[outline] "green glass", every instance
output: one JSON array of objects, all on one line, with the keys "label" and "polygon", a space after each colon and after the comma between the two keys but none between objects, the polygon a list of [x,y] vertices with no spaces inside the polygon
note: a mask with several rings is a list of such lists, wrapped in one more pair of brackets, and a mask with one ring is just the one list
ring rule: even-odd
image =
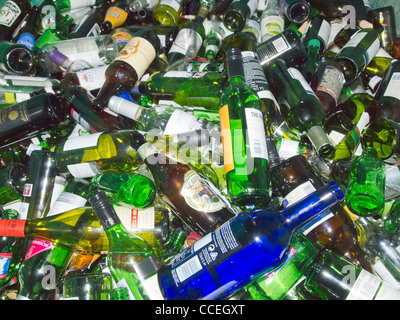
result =
[{"label": "green glass", "polygon": [[370,121],[371,122],[364,131],[361,138],[361,141],[363,148],[369,147],[373,147],[377,152],[379,158],[390,164],[396,164],[400,159],[400,125],[396,122],[389,119],[378,119]]},{"label": "green glass", "polygon": [[161,99],[172,100],[182,106],[195,107],[202,107],[206,109],[218,110],[219,100],[226,76],[226,72],[207,72],[203,73],[193,72],[170,71],[168,72],[159,72],[154,74],[146,81],[140,81],[138,87],[140,93],[148,95],[155,102]]},{"label": "green glass", "polygon": [[28,172],[28,168],[24,165],[20,163],[13,163],[1,168],[0,169],[0,205],[3,205],[12,201],[17,200],[22,198],[25,183],[27,178]]},{"label": "green glass", "polygon": [[399,91],[400,77],[400,61],[396,61],[389,65],[386,71],[381,84],[375,96],[378,101],[378,104],[374,113],[374,117],[377,118],[389,119],[394,121],[400,124],[400,116],[398,111],[400,107],[400,95]]},{"label": "green glass", "polygon": [[270,200],[270,182],[268,158],[268,153],[266,141],[266,133],[259,98],[257,94],[245,81],[245,76],[242,57],[240,49],[236,48],[232,48],[226,52],[226,60],[229,78],[229,86],[226,87],[221,96],[220,103],[221,132],[224,151],[224,161],[227,185],[227,191],[230,198],[234,203],[241,206],[250,205],[261,206]]},{"label": "green glass", "polygon": [[321,58],[326,50],[328,46],[328,42],[331,29],[330,21],[325,17],[321,14],[318,14],[310,20],[309,24],[306,29],[302,38],[302,40],[307,48],[310,44],[308,43],[312,40],[318,40],[319,44],[319,53]]},{"label": "green glass", "polygon": [[125,170],[129,171],[137,167],[140,163],[136,156],[136,151],[131,147],[129,136],[132,130],[117,130],[119,131],[96,133],[82,136],[72,137],[56,145],[54,151],[54,157],[57,168],[63,173],[70,173],[76,178],[89,178],[99,174],[108,169]]},{"label": "green glass", "polygon": [[112,285],[112,279],[110,274],[106,273],[91,273],[89,274],[79,274],[68,276],[65,279],[63,283],[63,299],[86,300],[110,300],[110,296]]},{"label": "green glass", "polygon": [[110,300],[129,300],[129,293],[127,288],[125,287],[115,287],[117,288],[113,288],[110,292]]},{"label": "green glass", "polygon": [[176,0],[171,3],[169,0],[161,0],[156,7],[153,12],[154,19],[162,25],[173,26],[177,25],[183,9],[183,0]]},{"label": "green glass", "polygon": [[317,39],[313,39],[309,41],[308,46],[307,58],[306,62],[299,67],[299,69],[302,73],[307,82],[310,82],[313,77],[314,76],[317,69],[321,62],[320,57],[319,51],[321,46],[321,42]]},{"label": "green glass", "polygon": [[129,234],[121,222],[104,192],[100,191],[93,196],[90,201],[102,225],[105,230],[110,243],[110,247],[107,254],[107,263],[110,269],[110,272],[117,286],[124,286],[128,287],[132,299],[138,300],[159,299],[163,299],[161,291],[158,287],[158,282],[151,279],[157,279],[157,271],[159,267],[157,259],[150,245],[145,241],[139,237]]},{"label": "green glass", "polygon": [[384,196],[385,180],[385,166],[382,160],[378,158],[376,150],[372,147],[368,147],[363,150],[362,155],[353,161],[351,165],[349,185],[348,185],[345,199],[348,207],[353,213],[362,216],[370,216],[378,214],[383,210],[385,200]]},{"label": "green glass", "polygon": [[379,32],[374,29],[366,28],[357,31],[341,50],[333,59],[343,66],[346,83],[351,83],[356,80],[361,73],[376,55],[380,48]]},{"label": "green glass", "polygon": [[399,220],[400,214],[400,198],[397,198],[395,202],[392,205],[389,212],[384,218],[384,226],[392,235],[396,235],[400,229],[400,218]]},{"label": "green glass", "polygon": [[329,115],[324,122],[324,128],[335,147],[334,161],[351,160],[355,154],[361,143],[361,137],[362,133],[370,121],[370,116],[368,112],[368,104],[362,102],[364,101],[368,102],[369,96],[372,100],[374,98],[366,94],[362,94],[358,95],[354,95],[347,100],[337,105],[335,112]]},{"label": "green glass", "polygon": [[223,21],[224,25],[228,30],[233,32],[237,32],[241,31],[244,27],[248,19],[255,13],[259,3],[255,0],[233,0],[225,12],[223,16]]},{"label": "green glass", "polygon": [[310,16],[311,12],[311,8],[308,2],[304,0],[281,0],[280,2],[280,6],[281,10],[285,15],[289,21],[298,24],[304,23]]},{"label": "green glass", "polygon": [[375,93],[382,80],[385,75],[385,73],[389,66],[396,61],[392,57],[380,56],[375,56],[365,69],[361,74],[361,76],[364,86],[368,87]]},{"label": "green glass", "polygon": [[[398,300],[400,297],[400,291],[396,290],[385,283],[379,278],[371,273],[349,262],[345,258],[326,250],[319,258],[313,269],[306,279],[305,287],[320,300]],[[367,286],[370,290],[366,291]]]},{"label": "green glass", "polygon": [[99,189],[105,191],[108,196],[113,200],[117,202],[121,202],[126,204],[135,206],[137,208],[144,208],[149,206],[154,201],[156,194],[156,189],[154,183],[146,176],[139,174],[110,171],[107,171],[93,178],[92,181]]},{"label": "green glass", "polygon": [[314,263],[319,251],[307,238],[300,233],[296,232],[292,240],[288,256],[284,263],[279,268],[274,271],[258,277],[253,283],[247,286],[248,291],[254,300],[281,300],[293,286],[313,268],[313,263]]},{"label": "green glass", "polygon": [[74,18],[68,15],[66,15],[60,20],[56,21],[56,28],[54,29],[48,28],[50,29],[45,30],[42,35],[38,38],[33,48],[33,50],[42,48],[45,45],[52,42],[55,42],[63,40],[68,39],[69,30],[70,26],[74,23]]},{"label": "green glass", "polygon": [[329,158],[333,156],[334,147],[322,128],[325,117],[325,109],[301,73],[296,69],[291,67],[289,68],[283,60],[279,59],[273,63],[267,65],[266,75],[274,95],[281,98],[280,109],[283,118],[289,127],[300,136],[307,136],[320,156],[324,158]]}]

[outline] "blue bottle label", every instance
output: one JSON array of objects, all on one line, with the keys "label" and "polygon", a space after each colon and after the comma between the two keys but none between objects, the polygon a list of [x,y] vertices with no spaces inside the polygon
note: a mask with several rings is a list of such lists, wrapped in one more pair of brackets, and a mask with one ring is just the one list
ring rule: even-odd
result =
[{"label": "blue bottle label", "polygon": [[11,256],[12,258],[12,253],[0,253],[0,280],[3,279],[5,279],[7,276],[8,271],[10,266]]},{"label": "blue bottle label", "polygon": [[17,43],[25,46],[29,48],[30,50],[35,45],[36,41],[33,35],[29,33],[24,33],[22,34],[21,34],[17,41]]},{"label": "blue bottle label", "polygon": [[179,254],[171,262],[169,266],[173,268],[172,273],[176,285],[178,285],[194,275],[203,269],[207,269],[215,266],[226,260],[230,256],[241,249],[241,245],[235,237],[229,223],[226,223],[214,232],[208,234]]}]

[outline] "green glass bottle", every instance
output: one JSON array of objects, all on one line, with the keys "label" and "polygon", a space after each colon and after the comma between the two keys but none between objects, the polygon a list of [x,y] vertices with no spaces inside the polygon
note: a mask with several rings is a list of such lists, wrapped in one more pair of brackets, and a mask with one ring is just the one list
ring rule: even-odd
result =
[{"label": "green glass bottle", "polygon": [[0,205],[6,204],[15,200],[22,199],[25,183],[27,179],[28,173],[28,167],[21,163],[16,162],[0,168]]},{"label": "green glass bottle", "polygon": [[362,72],[375,56],[378,52],[380,48],[379,32],[374,29],[366,28],[357,31],[341,50],[333,59],[343,66],[346,83],[350,83],[356,80]]},{"label": "green glass bottle", "polygon": [[316,246],[300,233],[296,232],[293,237],[287,258],[279,268],[273,271],[258,277],[252,284],[247,285],[247,289],[254,300],[281,300],[293,286],[306,275],[310,272],[319,252]]},{"label": "green glass bottle", "polygon": [[305,284],[307,289],[320,300],[400,300],[400,291],[393,288],[371,273],[349,262],[344,258],[329,251],[324,251],[319,257],[317,262],[307,278]]},{"label": "green glass bottle", "polygon": [[171,26],[177,25],[181,14],[183,9],[183,0],[160,0],[153,12],[153,18],[157,21],[162,25],[166,25]]},{"label": "green glass bottle", "polygon": [[124,287],[117,287],[110,290],[110,300],[129,300],[129,293],[128,288]]},{"label": "green glass bottle", "polygon": [[137,167],[140,163],[136,156],[136,152],[130,145],[130,137],[131,130],[119,130],[111,132],[103,132],[80,136],[70,138],[56,145],[54,151],[54,157],[56,165],[59,171],[64,174],[69,173],[76,178],[89,178],[99,174],[108,169],[132,170]]},{"label": "green glass bottle", "polygon": [[69,11],[75,9],[77,9],[92,6],[96,6],[103,5],[105,1],[103,0],[88,0],[84,1],[64,0],[53,0],[51,1],[54,6],[56,10],[56,12],[60,12]]},{"label": "green glass bottle", "polygon": [[47,29],[36,41],[35,46],[34,44],[33,50],[39,49],[43,47],[44,45],[48,43],[53,42],[64,40],[68,38],[69,30],[69,29],[72,25],[74,22],[74,18],[68,15],[65,15],[64,17],[56,22],[56,26],[55,29],[50,29],[52,28]]},{"label": "green glass bottle", "polygon": [[400,123],[400,116],[398,111],[400,106],[400,95],[399,91],[400,77],[400,61],[396,61],[389,65],[386,71],[380,86],[375,96],[378,101],[378,104],[374,110],[373,115],[375,119],[379,118],[388,119]]},{"label": "green glass bottle", "polygon": [[[330,20],[336,18],[348,17],[349,13],[354,13],[356,20],[354,23],[362,19],[366,20],[368,18],[367,11],[367,7],[364,0],[310,0],[309,3],[313,8],[320,11],[325,14],[326,18]],[[350,5],[354,11],[350,11],[348,7],[343,10],[342,8]]]},{"label": "green glass bottle", "polygon": [[226,72],[194,72],[172,71],[166,72],[159,72],[152,75],[148,80],[139,82],[138,87],[139,92],[147,95],[156,103],[161,99],[172,100],[182,106],[205,108],[209,110],[218,110],[219,100],[226,77]]},{"label": "green glass bottle", "polygon": [[400,145],[399,141],[400,133],[400,125],[396,122],[389,119],[375,119],[377,120],[372,120],[363,133],[361,138],[362,148],[372,147],[376,150],[379,158],[390,164],[398,164],[400,160]]},{"label": "green glass bottle", "polygon": [[104,191],[111,200],[118,203],[120,202],[140,208],[144,208],[149,206],[153,202],[156,195],[156,191],[154,183],[147,177],[141,174],[127,173],[107,170],[107,171],[91,179],[92,183],[96,185],[99,189]]},{"label": "green glass bottle", "polygon": [[308,42],[308,47],[307,58],[306,62],[299,67],[299,71],[303,74],[304,78],[310,83],[310,82],[314,76],[316,71],[321,63],[319,51],[320,51],[321,43],[318,39],[313,39]]},{"label": "green glass bottle", "polygon": [[[279,59],[277,61],[267,66],[267,70],[266,75],[274,94],[283,98],[280,108],[281,113],[285,121],[291,129],[301,136],[307,136],[315,149],[320,156],[324,158],[329,158],[333,156],[334,147],[322,128],[325,117],[325,111],[323,106],[301,73],[297,69],[287,66],[283,60]],[[285,90],[280,89],[285,88]]]},{"label": "green glass bottle", "polygon": [[308,47],[311,40],[318,40],[320,45],[319,46],[319,52],[321,58],[328,47],[328,43],[331,30],[331,26],[328,19],[324,15],[319,14],[311,19],[304,32],[302,38],[302,40],[305,46]]},{"label": "green glass bottle", "polygon": [[311,13],[311,8],[308,2],[304,0],[281,0],[280,2],[280,6],[281,10],[285,15],[289,21],[298,24],[304,23],[309,17]]},{"label": "green glass bottle", "polygon": [[383,210],[384,206],[385,170],[385,166],[382,160],[378,158],[376,150],[372,147],[368,147],[363,150],[362,155],[353,161],[351,165],[350,178],[346,194],[346,202],[348,207],[354,214],[362,216],[370,216],[378,214]]},{"label": "green glass bottle", "polygon": [[228,194],[232,202],[240,206],[253,205],[258,206],[269,202],[270,198],[270,183],[268,159],[268,153],[266,141],[266,133],[259,98],[256,93],[250,86],[245,83],[245,76],[242,57],[240,49],[236,48],[231,48],[226,53],[226,63],[228,68],[229,85],[224,90],[221,96],[220,103],[220,111],[221,131],[224,154],[224,161],[226,176]]},{"label": "green glass bottle", "polygon": [[169,64],[170,68],[174,68],[174,63],[179,63],[179,59],[180,60],[187,58],[195,58],[198,54],[202,46],[205,36],[205,29],[203,23],[207,16],[209,11],[206,6],[200,6],[195,18],[182,26],[175,38],[173,43],[168,53],[167,59]]},{"label": "green glass bottle", "polygon": [[142,239],[128,233],[122,224],[105,193],[101,191],[92,196],[90,201],[106,233],[110,243],[110,247],[107,254],[107,263],[110,269],[110,272],[117,286],[124,286],[128,288],[132,300],[164,299],[162,292],[158,285],[157,272],[160,266],[154,253],[150,245]]},{"label": "green glass bottle", "polygon": [[256,12],[258,5],[258,1],[252,0],[233,0],[226,11],[224,12],[223,19],[224,26],[231,32],[237,32],[242,31],[248,19]]}]

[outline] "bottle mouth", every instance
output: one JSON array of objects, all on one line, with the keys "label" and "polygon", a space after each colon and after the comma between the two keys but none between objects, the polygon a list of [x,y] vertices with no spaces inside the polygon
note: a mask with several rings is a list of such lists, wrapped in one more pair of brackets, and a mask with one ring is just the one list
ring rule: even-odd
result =
[{"label": "bottle mouth", "polygon": [[244,26],[243,20],[243,16],[240,12],[234,11],[232,11],[229,15],[225,16],[224,20],[224,24],[226,28],[230,31],[234,32],[238,32],[242,30]]},{"label": "bottle mouth", "polygon": [[34,67],[34,58],[32,52],[28,48],[22,47],[16,47],[11,49],[7,55],[6,59],[6,63],[9,70],[14,73],[19,74],[27,74],[31,72]]},{"label": "bottle mouth", "polygon": [[292,21],[296,23],[303,23],[309,18],[310,14],[310,8],[308,4],[302,3],[298,3],[293,5],[289,11],[289,15]]}]

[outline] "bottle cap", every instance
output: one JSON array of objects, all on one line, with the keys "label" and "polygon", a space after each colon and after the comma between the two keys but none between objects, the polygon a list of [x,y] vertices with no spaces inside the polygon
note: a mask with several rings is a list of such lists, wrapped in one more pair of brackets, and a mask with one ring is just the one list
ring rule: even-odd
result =
[{"label": "bottle cap", "polygon": [[240,49],[235,47],[236,48],[229,48],[229,49],[225,51],[225,58],[227,66],[228,74],[229,78],[238,77],[244,77],[245,74],[243,65],[242,54]]},{"label": "bottle cap", "polygon": [[313,46],[320,48],[321,46],[321,44],[319,40],[317,39],[311,39],[308,44],[308,48],[312,47]]},{"label": "bottle cap", "polygon": [[103,228],[106,230],[121,222],[114,209],[112,205],[104,191],[99,191],[92,196],[89,200]]}]

